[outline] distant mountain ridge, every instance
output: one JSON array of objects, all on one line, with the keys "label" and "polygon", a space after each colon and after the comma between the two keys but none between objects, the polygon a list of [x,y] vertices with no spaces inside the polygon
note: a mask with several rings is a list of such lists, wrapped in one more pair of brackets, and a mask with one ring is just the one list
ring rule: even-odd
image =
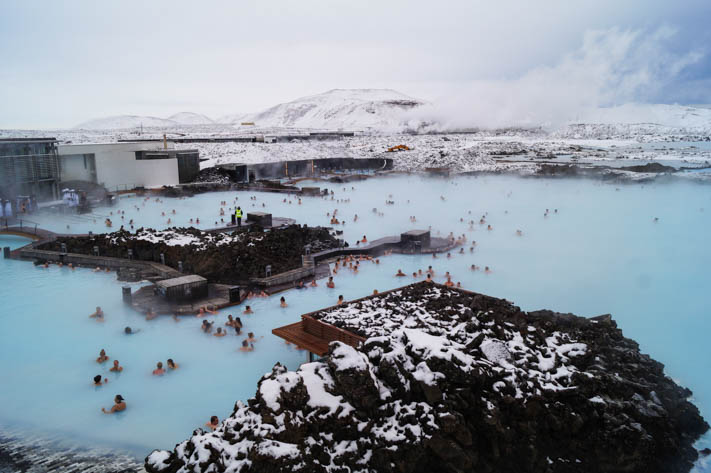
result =
[{"label": "distant mountain ridge", "polygon": [[[431,104],[390,89],[334,89],[323,93],[299,98],[289,102],[279,104],[256,113],[239,113],[227,115],[215,120],[197,113],[183,112],[164,118],[149,116],[124,115],[101,118],[82,123],[75,128],[90,130],[136,129],[140,127],[169,129],[182,127],[220,125],[228,127],[232,126],[239,132],[250,132],[255,129],[267,134],[272,129],[309,129],[392,132],[414,131],[419,132],[442,132],[453,131],[452,127],[447,125],[447,115],[429,113],[436,107]],[[559,128],[548,130],[555,135],[563,137],[581,137],[585,138],[661,134],[690,134],[711,135],[711,108],[699,106],[630,103],[617,106],[588,110]],[[471,128],[486,129],[486,124],[472,123]]]},{"label": "distant mountain ridge", "polygon": [[427,104],[425,102],[390,89],[334,89],[320,94],[299,98],[293,101],[276,105],[261,112],[239,116],[233,123],[242,122],[252,122],[261,127],[307,128],[326,129],[361,129],[400,130],[406,120],[405,115],[409,110]]},{"label": "distant mountain ridge", "polygon": [[191,112],[182,112],[173,115],[167,118],[162,118],[150,116],[130,115],[119,115],[95,119],[84,122],[76,126],[75,129],[99,130],[122,129],[130,129],[142,127],[167,128],[183,125],[207,125],[215,122],[207,116]]},{"label": "distant mountain ridge", "polygon": [[406,112],[427,103],[390,89],[334,89],[324,93],[300,98],[290,102],[279,104],[257,113],[237,114],[226,115],[215,121],[206,116],[190,112],[183,112],[164,118],[150,116],[122,115],[95,119],[82,123],[74,128],[92,130],[107,129],[129,129],[142,127],[168,128],[183,125],[233,124],[239,127],[245,122],[253,123],[260,128],[279,128],[356,129],[401,130],[404,123]]}]

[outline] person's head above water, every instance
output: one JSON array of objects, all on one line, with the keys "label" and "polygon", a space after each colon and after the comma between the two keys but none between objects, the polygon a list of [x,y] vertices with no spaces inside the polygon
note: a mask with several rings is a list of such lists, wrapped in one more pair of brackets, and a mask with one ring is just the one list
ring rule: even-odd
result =
[{"label": "person's head above water", "polygon": [[124,401],[124,398],[119,394],[117,394],[114,399],[115,403],[120,403]]},{"label": "person's head above water", "polygon": [[125,334],[131,334],[132,332],[132,330],[130,326],[126,326],[124,330]]},{"label": "person's head above water", "polygon": [[93,379],[94,384],[99,385],[100,385],[102,380],[102,376],[100,375],[96,375]]}]

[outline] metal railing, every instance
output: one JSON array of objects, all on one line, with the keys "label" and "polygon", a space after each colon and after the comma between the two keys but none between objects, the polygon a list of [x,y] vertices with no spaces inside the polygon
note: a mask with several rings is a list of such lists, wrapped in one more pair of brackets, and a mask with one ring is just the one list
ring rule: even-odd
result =
[{"label": "metal railing", "polygon": [[16,229],[18,226],[20,232],[37,235],[38,223],[25,219],[19,219],[15,218],[3,217],[0,221],[0,229],[7,231],[11,229]]}]

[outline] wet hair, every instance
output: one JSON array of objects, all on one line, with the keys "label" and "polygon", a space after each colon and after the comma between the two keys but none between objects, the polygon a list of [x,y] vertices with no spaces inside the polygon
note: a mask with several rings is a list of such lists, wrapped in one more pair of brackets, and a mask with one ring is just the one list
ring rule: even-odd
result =
[{"label": "wet hair", "polygon": [[168,366],[174,366],[174,360],[173,362],[172,358],[168,358],[170,359],[167,359],[167,362]]},{"label": "wet hair", "polygon": [[160,369],[161,369],[163,365],[162,362],[159,361],[157,364],[157,368]]},{"label": "wet hair", "polygon": [[217,328],[217,333],[221,333],[222,332],[222,328],[220,327]]},{"label": "wet hair", "polygon": [[93,379],[94,383],[97,384],[101,384],[102,376],[100,375],[96,375]]},{"label": "wet hair", "polygon": [[127,326],[124,330],[125,334],[131,334],[132,332],[132,331],[131,327]]},{"label": "wet hair", "polygon": [[218,422],[219,421],[218,417],[213,415],[210,419],[211,423],[213,423],[213,424]]},{"label": "wet hair", "polygon": [[282,296],[280,299],[281,302],[285,302],[285,298]]},{"label": "wet hair", "polygon": [[254,334],[253,332],[249,332],[248,334],[249,338],[254,338]]},{"label": "wet hair", "polygon": [[248,346],[248,342],[247,340],[243,340],[242,345],[244,347],[248,347],[249,345]]},{"label": "wet hair", "polygon": [[124,400],[124,398],[119,394],[118,393],[115,397],[115,401],[116,400],[120,402]]}]

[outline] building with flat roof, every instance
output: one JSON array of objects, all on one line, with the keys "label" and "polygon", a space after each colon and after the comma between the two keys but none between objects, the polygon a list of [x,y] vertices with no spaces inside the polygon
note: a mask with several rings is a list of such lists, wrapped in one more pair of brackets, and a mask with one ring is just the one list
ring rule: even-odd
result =
[{"label": "building with flat roof", "polygon": [[46,138],[14,138],[0,139],[0,198],[14,200],[20,196],[34,197],[39,201],[58,199],[59,164],[58,159],[57,139],[51,137]]},{"label": "building with flat roof", "polygon": [[192,181],[199,172],[199,152],[195,150],[183,150],[165,146],[161,143],[131,142],[102,144],[75,144],[59,145],[58,150],[60,166],[60,180],[64,182],[69,181],[86,181],[98,184],[110,191],[130,190],[136,188],[153,188],[165,186],[174,186],[178,184]]}]

